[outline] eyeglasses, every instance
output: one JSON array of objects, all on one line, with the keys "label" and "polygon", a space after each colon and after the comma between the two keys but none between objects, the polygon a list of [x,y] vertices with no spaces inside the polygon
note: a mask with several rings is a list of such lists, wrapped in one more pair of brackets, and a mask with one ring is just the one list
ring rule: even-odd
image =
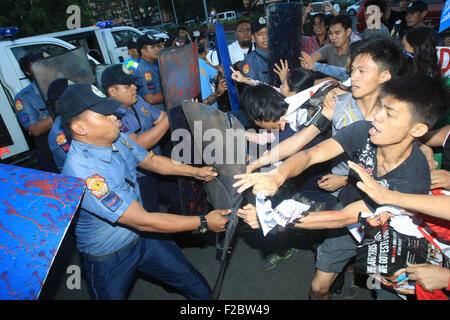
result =
[{"label": "eyeglasses", "polygon": [[251,31],[251,29],[250,28],[247,28],[243,29],[237,29],[236,31],[239,33],[250,33]]},{"label": "eyeglasses", "polygon": [[313,26],[322,26],[325,24],[322,22],[315,22],[314,21]]}]

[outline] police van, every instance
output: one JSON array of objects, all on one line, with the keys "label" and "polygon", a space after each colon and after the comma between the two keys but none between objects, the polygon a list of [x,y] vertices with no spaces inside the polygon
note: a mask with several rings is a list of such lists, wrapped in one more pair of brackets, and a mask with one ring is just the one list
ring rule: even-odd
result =
[{"label": "police van", "polygon": [[130,58],[128,52],[127,43],[132,39],[136,39],[144,34],[143,32],[135,28],[126,26],[112,27],[112,21],[98,22],[95,26],[82,28],[47,34],[47,36],[55,37],[65,41],[77,47],[83,47],[88,54],[102,64],[113,64],[120,63]]},{"label": "police van", "polygon": [[112,27],[112,22],[99,22],[94,26],[18,39],[8,40],[8,36],[18,32],[18,28],[0,28],[0,38],[7,39],[0,42],[0,86],[0,161],[14,164],[31,157],[30,148],[30,140],[26,131],[19,125],[14,112],[14,96],[22,89],[28,85],[29,81],[20,69],[19,62],[21,58],[28,54],[43,51],[52,56],[80,47],[84,48],[90,60],[96,64],[111,64],[120,63],[129,58],[127,44],[130,39],[136,38],[145,34],[134,28],[125,26],[117,27]]}]

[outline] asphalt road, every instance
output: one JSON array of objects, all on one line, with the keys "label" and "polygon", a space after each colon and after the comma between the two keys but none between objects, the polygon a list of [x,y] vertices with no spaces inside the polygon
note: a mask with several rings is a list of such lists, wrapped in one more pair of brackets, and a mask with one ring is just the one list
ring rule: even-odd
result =
[{"label": "asphalt road", "polygon": [[[314,248],[317,244],[315,231],[290,231],[289,245],[297,251],[288,259],[283,261],[275,268],[271,270],[264,270],[263,265],[266,254],[272,252],[275,241],[274,236],[263,237],[261,230],[250,230],[242,221],[235,236],[235,242],[226,272],[221,293],[219,300],[307,300],[308,296],[310,283],[315,270],[314,264],[315,258]],[[79,288],[72,288],[74,283],[73,270],[77,268],[81,268],[80,257],[74,246],[73,229],[69,231],[59,251],[40,296],[41,300],[89,300],[86,284],[82,278]],[[212,288],[217,278],[221,263],[216,259],[215,234],[195,235],[188,233],[183,233],[175,238],[188,260],[202,273]],[[184,296],[158,282],[139,273],[129,295],[129,300],[185,300]],[[353,288],[352,296],[338,295],[333,296],[333,300],[373,300],[372,294],[365,286],[365,279],[356,277],[357,286]],[[347,277],[347,283],[350,284],[351,277]]]}]

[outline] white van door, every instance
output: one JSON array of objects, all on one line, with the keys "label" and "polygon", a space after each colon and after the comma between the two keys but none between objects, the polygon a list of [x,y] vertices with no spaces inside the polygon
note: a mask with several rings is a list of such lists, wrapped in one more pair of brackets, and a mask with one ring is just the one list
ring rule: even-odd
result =
[{"label": "white van door", "polygon": [[101,31],[107,45],[109,55],[113,64],[121,63],[126,60],[130,58],[127,45],[130,40],[134,38],[138,38],[144,34],[140,31],[130,27],[113,27],[115,28],[102,29]]}]

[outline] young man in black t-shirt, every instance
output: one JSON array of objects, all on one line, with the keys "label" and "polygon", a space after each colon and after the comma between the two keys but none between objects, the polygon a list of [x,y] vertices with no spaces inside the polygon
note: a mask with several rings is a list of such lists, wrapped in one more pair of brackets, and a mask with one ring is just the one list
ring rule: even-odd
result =
[{"label": "young man in black t-shirt", "polygon": [[[345,152],[356,163],[361,165],[380,183],[389,189],[407,193],[427,193],[430,189],[430,170],[427,160],[415,143],[414,139],[424,136],[446,110],[449,93],[441,79],[433,79],[420,75],[396,78],[382,85],[380,100],[380,109],[373,122],[359,121],[341,130],[338,134],[314,147],[298,153],[287,160],[277,169],[266,173],[245,174],[235,176],[239,181],[234,184],[239,193],[252,186],[255,194],[262,190],[266,196],[274,195],[286,179],[298,175],[312,165],[329,160]],[[317,257],[326,267],[318,264],[316,273],[312,282],[311,299],[329,299],[329,289],[338,274],[346,264],[356,253],[357,243],[350,234],[341,232],[338,237],[326,239]],[[355,202],[345,203],[346,207],[339,211],[312,212],[299,220],[295,227],[307,229],[334,229],[357,224],[359,212],[374,211],[378,205],[365,195],[360,193],[351,178],[344,189],[357,195],[347,197]],[[238,210],[238,215],[253,227],[258,227],[256,212],[250,205]]]}]

